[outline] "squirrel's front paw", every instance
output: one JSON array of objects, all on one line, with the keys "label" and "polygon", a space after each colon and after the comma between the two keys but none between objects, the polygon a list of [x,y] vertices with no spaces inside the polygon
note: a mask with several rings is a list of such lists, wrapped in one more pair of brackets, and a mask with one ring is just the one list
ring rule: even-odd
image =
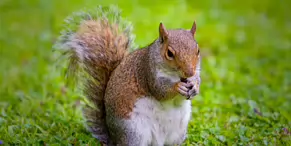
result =
[{"label": "squirrel's front paw", "polygon": [[190,89],[189,87],[188,95],[188,99],[191,99],[198,94],[199,94],[199,83],[198,82],[194,82],[192,81],[191,83],[191,80],[188,84],[192,87]]},{"label": "squirrel's front paw", "polygon": [[175,89],[175,90],[183,96],[188,97],[189,96],[189,92],[191,88],[191,84],[186,83],[182,82],[178,82],[177,84],[176,82]]},{"label": "squirrel's front paw", "polygon": [[199,93],[199,89],[198,85],[196,85],[193,83],[188,83],[191,84],[192,88],[189,90],[188,95],[188,99],[191,99]]},{"label": "squirrel's front paw", "polygon": [[200,80],[198,79],[186,79],[182,78],[181,81],[182,83],[187,84],[183,86],[187,88],[187,94],[182,94],[182,95],[187,97],[188,101],[190,98],[190,100],[199,93],[199,91],[200,85],[199,87]]}]

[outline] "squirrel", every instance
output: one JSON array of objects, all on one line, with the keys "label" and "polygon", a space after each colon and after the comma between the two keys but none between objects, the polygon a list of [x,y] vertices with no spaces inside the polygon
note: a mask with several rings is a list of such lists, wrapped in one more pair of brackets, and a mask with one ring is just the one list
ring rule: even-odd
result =
[{"label": "squirrel", "polygon": [[191,99],[199,94],[200,86],[200,51],[197,43],[195,39],[196,27],[195,20],[190,30],[180,29],[167,29],[163,23],[160,23],[158,29],[159,36],[152,43],[145,47],[137,49],[131,50],[134,46],[131,24],[120,17],[121,12],[118,7],[114,6],[104,7],[100,6],[89,13],[82,12],[66,19],[68,25],[74,24],[74,26],[67,26],[56,43],[58,49],[64,50],[64,53],[69,55],[68,73],[75,75],[81,72],[84,80],[82,80],[83,92],[90,103],[83,108],[83,113],[88,130],[104,145],[112,146],[116,145],[129,146],[146,146],[181,145],[185,140],[187,136],[187,130],[188,124],[191,118]]}]

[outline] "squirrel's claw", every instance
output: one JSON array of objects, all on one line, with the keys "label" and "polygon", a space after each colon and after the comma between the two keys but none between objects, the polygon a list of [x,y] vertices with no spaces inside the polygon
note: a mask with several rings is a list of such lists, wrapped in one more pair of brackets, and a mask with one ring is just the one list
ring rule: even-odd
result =
[{"label": "squirrel's claw", "polygon": [[182,82],[178,82],[175,87],[175,90],[183,96],[187,97],[189,94],[189,89],[190,85],[186,83]]},{"label": "squirrel's claw", "polygon": [[188,98],[186,99],[191,99],[198,94],[197,90],[194,88],[192,88],[188,93]]},{"label": "squirrel's claw", "polygon": [[186,99],[191,99],[198,94],[199,94],[199,85],[197,83],[195,84],[192,82],[188,83],[191,84],[191,88],[192,87],[188,92],[188,98]]}]

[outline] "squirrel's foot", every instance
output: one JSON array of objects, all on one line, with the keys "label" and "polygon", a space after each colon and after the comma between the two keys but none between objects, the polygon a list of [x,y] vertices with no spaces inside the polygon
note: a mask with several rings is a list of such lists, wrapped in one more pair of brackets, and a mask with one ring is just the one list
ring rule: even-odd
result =
[{"label": "squirrel's foot", "polygon": [[176,82],[175,89],[175,90],[183,96],[188,97],[191,86],[192,85],[184,82],[178,82],[177,84]]}]

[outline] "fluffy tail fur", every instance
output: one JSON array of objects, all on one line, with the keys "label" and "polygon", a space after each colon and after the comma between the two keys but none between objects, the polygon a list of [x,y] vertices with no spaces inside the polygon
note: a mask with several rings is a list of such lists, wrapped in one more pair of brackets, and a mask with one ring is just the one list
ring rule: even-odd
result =
[{"label": "fluffy tail fur", "polygon": [[[55,48],[63,50],[65,54],[69,55],[69,62],[67,74],[70,78],[72,74],[82,78],[81,82],[83,86],[83,93],[89,101],[89,103],[83,110],[84,115],[88,129],[98,140],[104,144],[108,144],[110,142],[106,125],[105,117],[104,96],[107,83],[112,72],[118,65],[121,61],[134,47],[133,43],[134,37],[131,32],[132,30],[132,25],[121,18],[119,9],[115,6],[105,7],[100,6],[93,10],[85,12],[85,11],[75,13],[66,19],[65,31],[64,29],[61,35],[58,39]],[[72,78],[68,79],[72,81]]]}]

